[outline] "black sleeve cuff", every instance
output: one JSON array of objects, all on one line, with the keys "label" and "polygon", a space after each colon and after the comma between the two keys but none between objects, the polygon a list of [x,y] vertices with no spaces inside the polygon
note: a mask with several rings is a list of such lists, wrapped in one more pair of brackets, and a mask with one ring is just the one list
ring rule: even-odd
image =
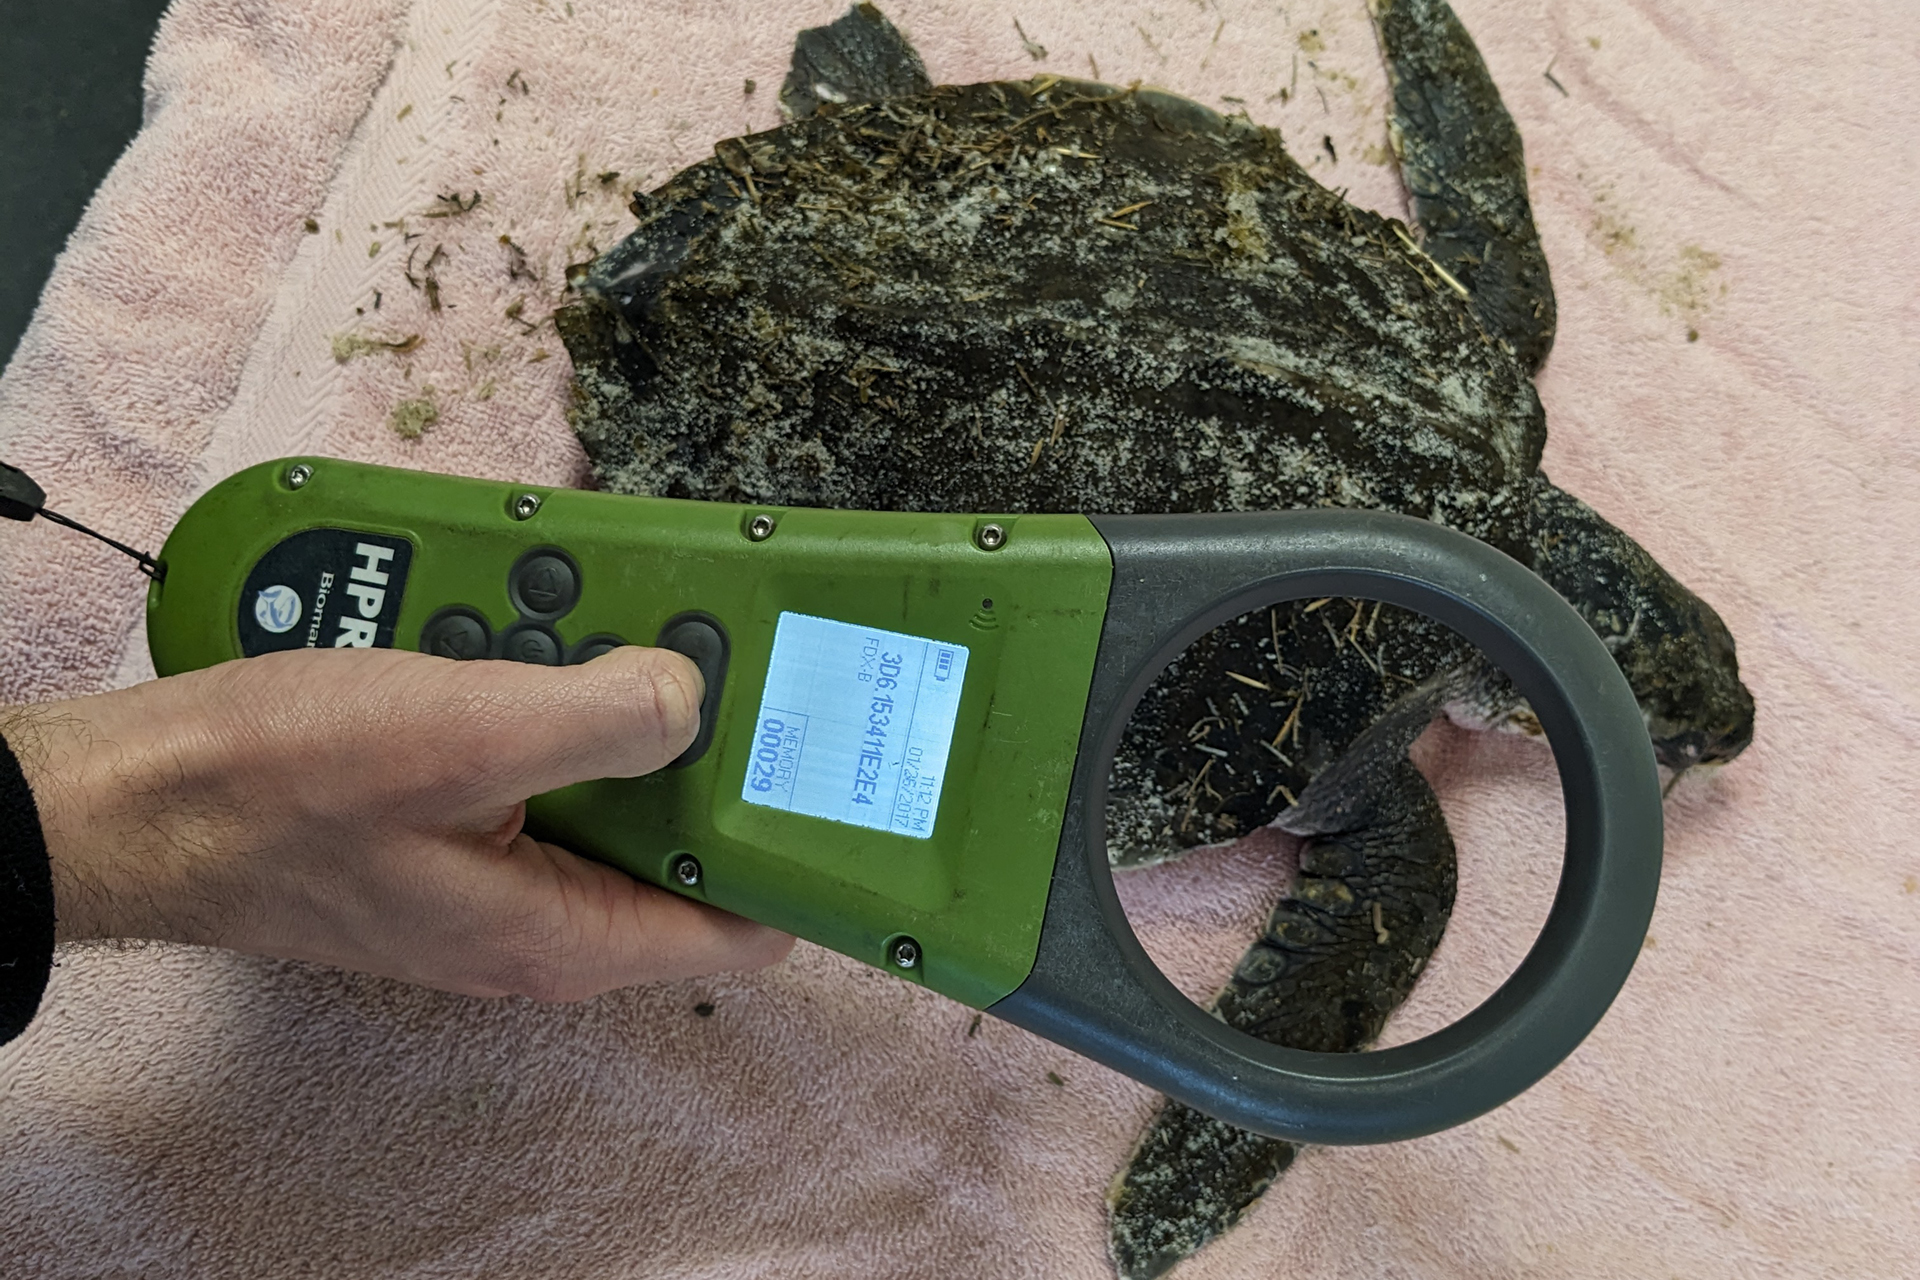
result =
[{"label": "black sleeve cuff", "polygon": [[19,1036],[36,1014],[51,971],[55,936],[55,914],[49,857],[34,798],[20,765],[4,739],[0,737],[0,1044]]}]

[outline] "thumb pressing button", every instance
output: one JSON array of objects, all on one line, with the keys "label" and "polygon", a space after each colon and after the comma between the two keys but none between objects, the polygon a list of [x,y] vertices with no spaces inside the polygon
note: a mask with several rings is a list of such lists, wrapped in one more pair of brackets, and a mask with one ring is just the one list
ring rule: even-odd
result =
[{"label": "thumb pressing button", "polygon": [[728,663],[730,645],[724,628],[715,617],[702,613],[686,613],[669,620],[660,633],[655,646],[683,654],[691,660],[701,672],[705,685],[698,732],[690,747],[667,767],[684,767],[698,760],[711,744]]}]

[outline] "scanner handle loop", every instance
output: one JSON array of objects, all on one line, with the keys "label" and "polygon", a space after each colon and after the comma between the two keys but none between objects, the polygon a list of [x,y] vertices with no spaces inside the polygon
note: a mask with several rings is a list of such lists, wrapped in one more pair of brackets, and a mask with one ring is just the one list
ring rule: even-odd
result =
[{"label": "scanner handle loop", "polygon": [[[1471,537],[1413,517],[1370,511],[1314,510],[1271,513],[1090,517],[1113,553],[1114,578],[1035,966],[1022,986],[993,1006],[993,1013],[1105,1063],[1221,1120],[1270,1136],[1308,1143],[1357,1144],[1412,1138],[1465,1122],[1511,1099],[1557,1066],[1595,1026],[1626,980],[1646,934],[1657,892],[1662,852],[1661,796],[1649,736],[1629,687],[1607,649],[1576,611],[1522,564]],[[1222,622],[1279,602],[1328,596],[1365,597],[1419,611],[1456,630],[1503,670],[1528,700],[1554,749],[1566,808],[1566,845],[1560,882],[1547,922],[1522,964],[1494,994],[1460,1020],[1415,1042],[1364,1054],[1326,1054],[1278,1048],[1233,1029],[1186,998],[1160,973],[1132,931],[1115,892],[1106,849],[1105,816],[1109,773],[1127,719],[1154,678],[1194,640]]]}]

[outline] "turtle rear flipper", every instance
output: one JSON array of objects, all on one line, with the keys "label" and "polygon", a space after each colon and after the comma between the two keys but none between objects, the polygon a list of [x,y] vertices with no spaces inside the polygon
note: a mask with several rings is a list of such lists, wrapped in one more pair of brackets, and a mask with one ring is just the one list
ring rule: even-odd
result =
[{"label": "turtle rear flipper", "polygon": [[1389,75],[1393,100],[1390,135],[1412,203],[1413,216],[1425,230],[1424,251],[1466,289],[1475,314],[1488,334],[1506,340],[1528,370],[1537,370],[1551,348],[1556,326],[1556,306],[1548,267],[1532,215],[1521,138],[1474,43],[1445,0],[1371,0],[1369,5]]},{"label": "turtle rear flipper", "polygon": [[829,26],[802,30],[797,37],[790,69],[780,93],[781,108],[790,120],[812,116],[824,101],[840,105],[877,101],[927,92],[933,87],[919,55],[875,5],[860,2]]}]

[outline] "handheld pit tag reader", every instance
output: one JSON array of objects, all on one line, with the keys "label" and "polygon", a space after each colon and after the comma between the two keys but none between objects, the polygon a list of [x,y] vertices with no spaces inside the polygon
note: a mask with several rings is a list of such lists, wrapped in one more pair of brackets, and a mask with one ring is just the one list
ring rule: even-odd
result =
[{"label": "handheld pit tag reader", "polygon": [[[1626,980],[1652,916],[1662,854],[1660,794],[1649,737],[1625,679],[1595,633],[1553,590],[1512,559],[1467,536],[1412,517],[1350,509],[1165,516],[909,514],[747,506],[507,485],[314,458],[277,461],[234,474],[197,500],[168,538],[148,593],[148,639],[162,675],[283,648],[392,646],[459,658],[576,664],[623,643],[656,644],[689,655],[707,680],[697,739],[678,760],[651,776],[583,783],[529,801],[530,830],[655,884],[809,939],[1038,1033],[1220,1119],[1268,1135],[1311,1143],[1377,1143],[1430,1133],[1498,1107],[1553,1069],[1592,1029]],[[1563,787],[1567,837],[1561,881],[1546,924],[1521,966],[1497,992],[1455,1024],[1410,1044],[1350,1055],[1283,1050],[1233,1030],[1182,995],[1147,957],[1118,904],[1103,825],[1109,772],[1127,718],[1153,678],[1206,630],[1262,606],[1323,595],[1372,598],[1422,612],[1456,630],[1502,668],[1528,700],[1552,744]]]}]

